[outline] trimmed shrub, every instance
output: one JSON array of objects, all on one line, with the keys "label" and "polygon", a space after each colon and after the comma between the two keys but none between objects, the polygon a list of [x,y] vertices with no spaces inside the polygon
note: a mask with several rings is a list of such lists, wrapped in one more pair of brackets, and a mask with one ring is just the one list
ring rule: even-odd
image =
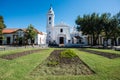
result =
[{"label": "trimmed shrub", "polygon": [[66,58],[73,58],[77,56],[75,52],[72,50],[68,49],[66,50],[61,52],[60,55],[61,58],[65,57]]},{"label": "trimmed shrub", "polygon": [[50,61],[46,64],[49,66],[55,66],[59,64],[59,62],[57,61],[52,61],[54,60]]}]

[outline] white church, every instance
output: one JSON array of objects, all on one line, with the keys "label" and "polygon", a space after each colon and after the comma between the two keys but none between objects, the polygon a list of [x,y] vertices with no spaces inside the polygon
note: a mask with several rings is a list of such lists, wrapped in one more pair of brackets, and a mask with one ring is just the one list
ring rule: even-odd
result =
[{"label": "white church", "polygon": [[[57,44],[59,46],[72,46],[72,47],[76,46],[81,47],[79,46],[93,45],[93,39],[91,35],[83,35],[81,30],[79,33],[74,26],[73,28],[72,26],[72,30],[71,27],[71,26],[68,25],[62,22],[56,25],[54,24],[55,20],[54,22],[55,18],[55,15],[52,7],[51,6],[47,14],[47,24],[46,28],[47,34],[46,43],[49,44]],[[105,39],[103,36],[99,35],[99,37],[97,41],[97,44],[100,45],[104,45]],[[108,46],[109,46],[113,45],[113,41],[114,40],[110,39],[108,41]],[[118,37],[117,40],[117,45],[120,45],[120,37]]]},{"label": "white church", "polygon": [[88,41],[87,43],[87,36],[86,35],[82,35],[82,33],[77,31],[76,28],[73,27],[72,32],[71,31],[70,25],[69,27],[67,24],[66,24],[62,22],[56,25],[54,24],[55,20],[54,22],[55,18],[55,15],[52,7],[51,6],[47,14],[47,24],[46,28],[47,34],[47,42],[46,40],[47,44],[56,44],[60,46],[67,46],[76,45],[74,44],[79,45],[77,44],[82,45],[87,45]]}]

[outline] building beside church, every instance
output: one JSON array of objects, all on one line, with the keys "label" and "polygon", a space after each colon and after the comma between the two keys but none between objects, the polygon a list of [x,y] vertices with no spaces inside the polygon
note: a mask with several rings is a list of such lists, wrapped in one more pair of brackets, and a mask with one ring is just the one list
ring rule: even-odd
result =
[{"label": "building beside church", "polygon": [[[21,29],[17,28],[5,28],[4,30],[3,28],[2,34],[3,32],[4,40],[0,40],[0,45],[24,45],[27,44],[25,45],[31,44],[31,41],[26,39],[26,29],[25,28]],[[36,29],[37,35],[36,34],[34,41],[33,39],[33,43],[37,45],[46,44],[46,33],[40,32]]]}]

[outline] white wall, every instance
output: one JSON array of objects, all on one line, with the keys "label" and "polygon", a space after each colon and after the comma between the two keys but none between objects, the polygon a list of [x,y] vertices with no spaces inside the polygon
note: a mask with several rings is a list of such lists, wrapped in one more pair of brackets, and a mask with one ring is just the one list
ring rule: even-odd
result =
[{"label": "white wall", "polygon": [[[58,45],[59,43],[59,37],[63,37],[65,38],[65,44],[67,44],[69,39],[70,41],[71,39],[70,32],[70,28],[63,25],[64,26],[60,25],[62,26],[55,26],[54,29],[54,34],[53,38],[57,43]],[[63,32],[60,32],[61,29],[63,29]],[[64,36],[62,36],[62,35],[63,35]]]},{"label": "white wall", "polygon": [[[82,41],[84,43],[84,45],[88,45],[88,40],[87,39],[88,36],[87,35],[82,35],[82,32],[80,31],[79,33],[78,31],[75,31],[71,33],[71,38],[75,37],[75,36],[80,36],[82,38]],[[71,39],[72,40],[72,39]]]},{"label": "white wall", "polygon": [[43,35],[39,34],[36,36],[38,36],[37,39],[37,44],[46,44],[46,38],[47,34],[45,33],[41,34]]},{"label": "white wall", "polygon": [[13,40],[13,34],[4,34],[4,37],[3,44],[7,44],[7,37],[10,37],[10,44],[12,44]]}]

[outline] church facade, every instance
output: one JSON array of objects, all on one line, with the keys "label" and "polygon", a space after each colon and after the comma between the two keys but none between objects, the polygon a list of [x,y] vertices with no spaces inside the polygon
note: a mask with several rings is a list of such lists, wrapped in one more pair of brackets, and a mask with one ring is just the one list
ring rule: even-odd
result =
[{"label": "church facade", "polygon": [[[64,23],[63,22],[56,25],[55,25],[54,21],[55,23],[54,19],[55,21],[55,15],[52,7],[51,6],[47,14],[47,24],[46,28],[47,34],[47,38],[46,38],[47,40],[46,41],[48,45],[51,44],[56,44],[60,46],[76,46],[81,47],[79,46],[93,45],[93,39],[91,35],[83,35],[81,30],[79,33],[76,29],[76,27],[72,27],[72,32],[71,30],[71,26],[68,25]],[[97,45],[105,45],[105,40],[104,36],[99,35],[99,37],[97,41]],[[108,42],[108,46],[114,45],[113,40],[114,39],[109,39]],[[118,37],[117,40],[117,45],[120,45],[120,37]]]},{"label": "church facade", "polygon": [[55,16],[55,15],[52,7],[51,6],[47,14],[47,24],[46,28],[47,34],[47,44],[56,44],[60,46],[70,46],[74,44],[74,45],[77,44],[87,45],[87,36],[86,35],[82,35],[82,33],[77,31],[74,27],[72,33],[71,30],[70,26],[62,22],[56,25],[54,24],[55,20],[54,22]]}]

